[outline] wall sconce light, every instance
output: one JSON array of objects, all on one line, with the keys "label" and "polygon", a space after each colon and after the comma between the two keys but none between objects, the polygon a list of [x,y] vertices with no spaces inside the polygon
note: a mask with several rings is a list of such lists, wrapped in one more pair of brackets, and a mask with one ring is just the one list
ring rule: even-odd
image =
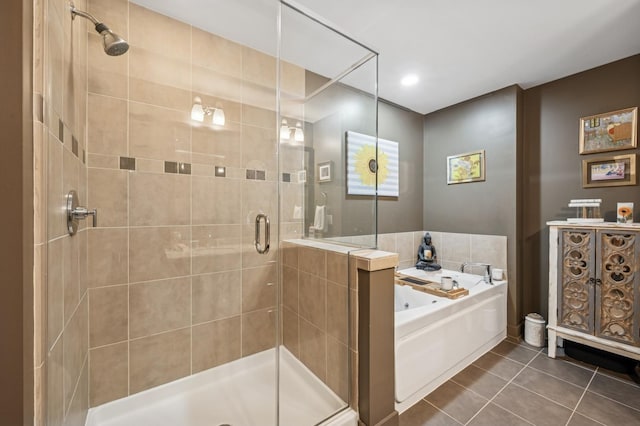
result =
[{"label": "wall sconce light", "polygon": [[304,134],[301,123],[297,122],[295,127],[289,127],[287,123],[286,119],[282,119],[280,131],[280,140],[283,141],[287,141],[287,140],[291,141],[291,134],[293,130],[293,139],[297,142],[304,142]]},{"label": "wall sconce light", "polygon": [[216,108],[209,106],[203,106],[202,101],[200,97],[195,97],[191,112],[191,118],[196,121],[203,122],[205,117],[211,115],[213,124],[223,126],[225,125],[225,116],[224,111],[220,108]]}]

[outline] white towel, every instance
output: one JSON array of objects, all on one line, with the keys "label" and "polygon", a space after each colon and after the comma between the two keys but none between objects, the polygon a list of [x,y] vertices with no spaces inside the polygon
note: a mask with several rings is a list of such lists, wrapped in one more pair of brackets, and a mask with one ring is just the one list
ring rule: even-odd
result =
[{"label": "white towel", "polygon": [[315,214],[314,219],[314,224],[313,226],[316,230],[325,231],[325,218],[326,206],[322,205],[323,206],[316,206]]},{"label": "white towel", "polygon": [[293,215],[293,219],[302,219],[302,207],[297,205],[294,205]]}]

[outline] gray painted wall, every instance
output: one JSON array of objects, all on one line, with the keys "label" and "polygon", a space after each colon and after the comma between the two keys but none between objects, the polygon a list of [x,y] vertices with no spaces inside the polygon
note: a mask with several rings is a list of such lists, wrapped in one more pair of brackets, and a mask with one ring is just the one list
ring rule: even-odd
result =
[{"label": "gray painted wall", "polygon": [[[333,215],[333,224],[330,228],[328,236],[361,235],[374,234],[374,197],[358,196],[347,196],[346,181],[346,150],[345,131],[353,131],[371,135],[375,134],[375,105],[373,98],[342,85],[334,85],[311,100],[309,107],[316,111],[327,111],[326,115],[312,123],[313,134],[312,138],[316,173],[318,163],[332,160],[333,170],[333,178],[331,182],[315,183],[313,193],[317,205],[325,201],[322,192],[327,193],[328,214]],[[380,101],[378,105],[378,137],[399,142],[400,170],[400,197],[383,197],[378,200],[378,233],[412,231],[421,229],[423,218],[422,202],[423,194],[423,115]],[[319,86],[319,82],[327,81],[311,73],[307,73],[308,89]],[[358,105],[358,108],[340,108],[339,105]],[[325,105],[337,105],[332,109],[327,109]]]},{"label": "gray painted wall", "polygon": [[[433,231],[501,235],[507,236],[509,292],[508,321],[510,335],[515,333],[521,321],[518,286],[517,253],[518,228],[517,224],[518,194],[518,106],[521,90],[518,86],[512,86],[444,109],[427,115],[424,120],[424,212],[423,229]],[[452,185],[447,185],[446,160],[447,156],[460,154],[484,148],[486,155],[486,181]]]},{"label": "gray painted wall", "polygon": [[525,126],[525,207],[523,259],[524,273],[524,312],[540,311],[547,318],[548,284],[548,229],[545,222],[552,220],[563,220],[575,213],[567,207],[569,200],[575,198],[602,198],[602,210],[606,221],[615,221],[615,210],[617,201],[635,202],[635,222],[640,219],[640,192],[637,186],[594,188],[582,188],[581,164],[583,159],[611,155],[636,153],[640,150],[620,151],[587,155],[579,155],[579,117],[640,105],[640,54],[635,56],[527,90],[524,94]]}]

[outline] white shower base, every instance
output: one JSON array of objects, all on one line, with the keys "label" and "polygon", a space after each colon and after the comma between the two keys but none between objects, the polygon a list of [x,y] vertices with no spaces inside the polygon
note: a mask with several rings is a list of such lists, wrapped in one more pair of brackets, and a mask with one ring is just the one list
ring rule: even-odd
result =
[{"label": "white shower base", "polygon": [[[270,349],[200,373],[90,409],[85,426],[136,426],[143,425],[166,426],[214,426],[221,425],[242,426],[275,425],[275,349]],[[353,411],[347,410],[334,418],[326,421],[328,416],[344,407],[344,402],[283,347],[280,347],[280,425],[287,426],[316,425],[326,420],[325,425],[338,426],[357,425],[357,416]]]}]

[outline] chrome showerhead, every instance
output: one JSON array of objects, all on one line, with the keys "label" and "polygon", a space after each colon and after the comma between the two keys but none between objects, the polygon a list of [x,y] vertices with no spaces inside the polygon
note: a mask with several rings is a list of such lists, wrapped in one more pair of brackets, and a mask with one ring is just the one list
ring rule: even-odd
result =
[{"label": "chrome showerhead", "polygon": [[129,48],[129,44],[124,39],[114,32],[107,26],[99,21],[89,13],[81,11],[75,8],[75,6],[71,5],[70,9],[73,19],[76,16],[81,16],[91,21],[95,26],[95,30],[103,37],[103,47],[106,53],[111,56],[118,56],[127,52]]}]

